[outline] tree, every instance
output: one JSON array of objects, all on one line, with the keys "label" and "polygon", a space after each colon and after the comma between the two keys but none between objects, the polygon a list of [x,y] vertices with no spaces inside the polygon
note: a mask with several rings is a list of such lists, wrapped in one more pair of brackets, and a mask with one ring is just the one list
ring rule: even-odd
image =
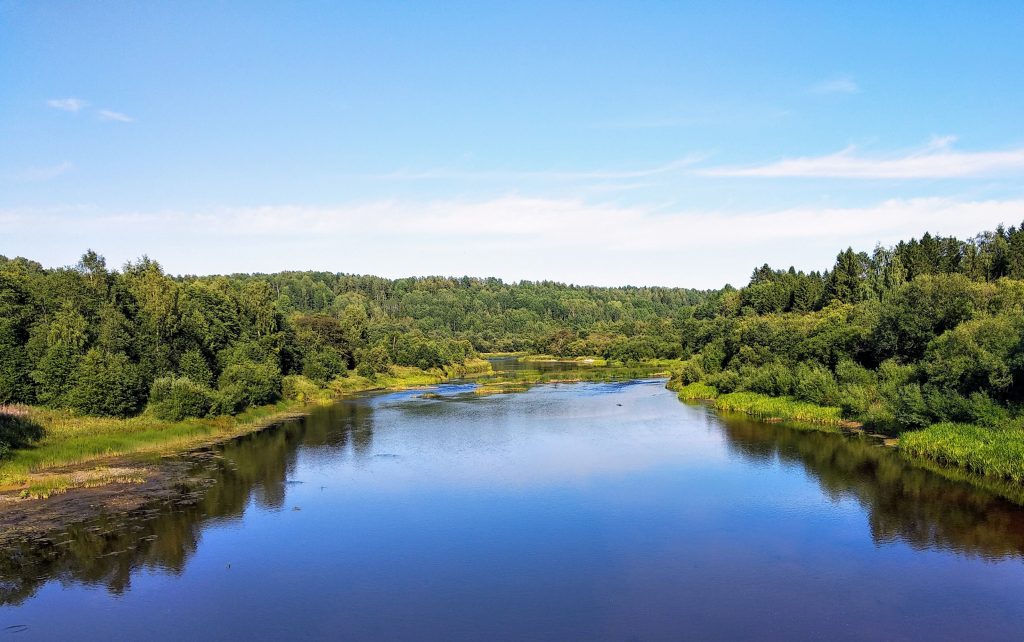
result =
[{"label": "tree", "polygon": [[112,353],[92,348],[85,355],[74,371],[73,384],[66,396],[67,405],[84,413],[96,415],[123,416],[131,415],[139,409],[143,386],[138,367],[130,362],[124,353]]}]

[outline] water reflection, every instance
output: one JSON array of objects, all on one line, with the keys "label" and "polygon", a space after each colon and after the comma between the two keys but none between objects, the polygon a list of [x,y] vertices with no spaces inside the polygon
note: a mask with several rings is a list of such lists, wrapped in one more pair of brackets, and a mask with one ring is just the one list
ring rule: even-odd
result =
[{"label": "water reflection", "polygon": [[203,529],[211,525],[240,519],[250,503],[269,510],[284,510],[288,480],[300,448],[326,447],[339,452],[350,446],[356,457],[367,454],[373,439],[372,405],[355,401],[349,401],[318,410],[309,416],[260,433],[239,438],[211,452],[198,453],[191,476],[194,483],[180,486],[175,497],[127,514],[108,514],[44,537],[8,543],[0,554],[0,605],[20,604],[48,581],[102,586],[115,595],[129,590],[133,573],[144,568],[175,574],[183,573],[188,557],[197,551]]},{"label": "water reflection", "polygon": [[901,540],[918,549],[939,548],[992,559],[1024,555],[1024,511],[1018,505],[965,481],[950,480],[905,459],[866,436],[847,436],[777,425],[769,426],[740,416],[729,415],[718,417],[729,448],[750,461],[765,463],[778,459],[786,463],[797,463],[817,481],[823,493],[837,502],[847,496],[855,498],[867,511],[873,539],[879,544]]},{"label": "water reflection", "polygon": [[[605,474],[628,475],[641,469],[698,468],[718,456],[726,460],[721,479],[750,477],[751,468],[798,467],[835,503],[853,498],[866,512],[875,544],[905,542],[917,549],[940,549],[991,560],[1024,556],[1024,510],[994,493],[932,473],[863,438],[796,429],[733,417],[718,417],[703,409],[680,405],[659,384],[634,386],[633,396],[610,402],[608,396],[630,387],[584,385],[542,386],[521,395],[475,396],[470,385],[440,387],[440,398],[423,398],[416,392],[353,399],[316,411],[307,418],[237,440],[195,460],[193,478],[204,481],[183,485],[172,499],[127,514],[107,515],[37,540],[14,543],[0,552],[0,605],[22,604],[48,582],[99,586],[116,595],[125,594],[140,569],[180,576],[199,547],[203,531],[214,525],[240,521],[251,506],[268,511],[291,511],[286,498],[301,456],[330,467],[369,466],[392,454],[374,449],[405,442],[435,461],[436,477],[423,480],[421,468],[401,466],[411,484],[436,486],[447,463],[472,456],[485,463],[472,473],[497,485],[513,485],[496,467],[504,461],[508,470],[530,461],[523,475],[535,478],[537,486],[567,482],[543,476],[544,466],[572,467],[577,483]],[[543,452],[543,448],[567,449],[570,442],[595,438],[575,459],[573,451]],[[508,459],[511,448],[529,455],[523,460]],[[550,426],[538,427],[540,416],[555,417]],[[666,498],[683,505],[687,493]],[[657,425],[656,439],[645,432]],[[535,442],[526,449],[524,435]]]}]

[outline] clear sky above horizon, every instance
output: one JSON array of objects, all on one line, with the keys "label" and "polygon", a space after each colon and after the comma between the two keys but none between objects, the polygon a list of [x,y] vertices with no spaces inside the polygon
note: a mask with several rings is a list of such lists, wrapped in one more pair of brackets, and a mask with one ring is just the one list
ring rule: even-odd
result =
[{"label": "clear sky above horizon", "polygon": [[755,265],[823,269],[849,244],[860,250],[930,231],[961,236],[1024,220],[1024,11],[1022,2],[736,2],[576,2],[466,3],[330,2],[0,2],[0,254],[26,256],[49,266],[73,264],[87,247],[104,254],[113,265],[147,254],[174,274],[310,269],[398,276],[435,274],[557,280],[580,283],[710,287],[745,283]]}]

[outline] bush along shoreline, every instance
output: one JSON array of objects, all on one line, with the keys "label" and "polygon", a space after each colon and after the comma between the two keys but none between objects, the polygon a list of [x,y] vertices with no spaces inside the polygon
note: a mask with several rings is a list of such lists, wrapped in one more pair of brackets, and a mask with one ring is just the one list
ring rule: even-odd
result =
[{"label": "bush along shoreline", "polygon": [[[113,270],[92,250],[73,266],[51,269],[27,259],[0,257],[0,404],[130,421],[138,416],[169,422],[235,416],[292,394],[313,397],[328,389],[359,389],[363,381],[405,376],[402,369],[443,372],[469,364],[485,351],[519,355],[526,361],[571,361],[581,366],[661,360],[677,371],[672,383],[685,398],[713,397],[718,406],[771,419],[779,415],[833,425],[853,422],[900,440],[902,453],[1013,480],[1024,428],[1024,227],[986,230],[968,239],[928,235],[869,251],[842,250],[829,270],[811,271],[760,266],[744,287],[702,291],[682,288],[575,286],[545,281],[505,283],[498,279],[431,277],[400,279],[318,272],[172,277],[147,256]],[[31,422],[9,417],[0,425],[0,457],[16,458],[39,436]]]},{"label": "bush along shoreline", "polygon": [[[223,402],[214,392],[184,377],[156,379],[150,404],[143,413],[130,417],[86,415],[71,409],[55,409],[36,406],[0,406],[0,436],[9,447],[0,463],[0,490],[31,489],[30,496],[43,496],[77,487],[126,480],[98,475],[72,475],[61,471],[70,468],[88,468],[120,459],[144,459],[185,452],[260,430],[284,420],[305,414],[309,405],[330,403],[347,395],[377,390],[396,390],[431,386],[449,379],[491,373],[490,363],[481,359],[468,359],[465,363],[428,371],[413,367],[392,366],[388,371],[367,377],[354,373],[321,385],[303,375],[289,375],[280,379],[279,387],[259,405],[250,405],[233,413],[220,413]],[[53,480],[44,478],[54,470]],[[140,476],[129,481],[143,481]],[[24,434],[19,442],[13,439]]]}]

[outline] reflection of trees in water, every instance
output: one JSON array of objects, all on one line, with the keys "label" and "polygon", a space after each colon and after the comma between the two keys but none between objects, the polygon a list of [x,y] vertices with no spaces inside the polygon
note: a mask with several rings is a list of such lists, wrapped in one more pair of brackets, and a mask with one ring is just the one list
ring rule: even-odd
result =
[{"label": "reflection of trees in water", "polygon": [[0,605],[17,604],[32,596],[46,582],[54,580],[104,586],[117,595],[129,589],[132,573],[142,567],[178,574],[182,572],[190,555],[196,551],[203,528],[218,521],[241,517],[251,499],[270,510],[284,507],[288,472],[294,468],[299,446],[343,448],[351,442],[355,454],[367,453],[372,442],[372,408],[366,403],[348,402],[321,409],[301,420],[232,441],[195,465],[197,476],[206,481],[198,487],[178,487],[178,497],[126,514],[111,514],[74,525],[43,540],[37,539],[9,544],[0,553]]},{"label": "reflection of trees in water", "polygon": [[877,544],[901,539],[917,549],[940,547],[962,553],[992,558],[1024,555],[1024,509],[991,493],[964,482],[954,481],[912,464],[892,451],[867,439],[766,424],[727,416],[721,422],[730,449],[748,459],[763,462],[777,457],[783,462],[801,464],[818,482],[825,493],[835,501],[844,496],[855,498],[868,511],[872,535]]}]

